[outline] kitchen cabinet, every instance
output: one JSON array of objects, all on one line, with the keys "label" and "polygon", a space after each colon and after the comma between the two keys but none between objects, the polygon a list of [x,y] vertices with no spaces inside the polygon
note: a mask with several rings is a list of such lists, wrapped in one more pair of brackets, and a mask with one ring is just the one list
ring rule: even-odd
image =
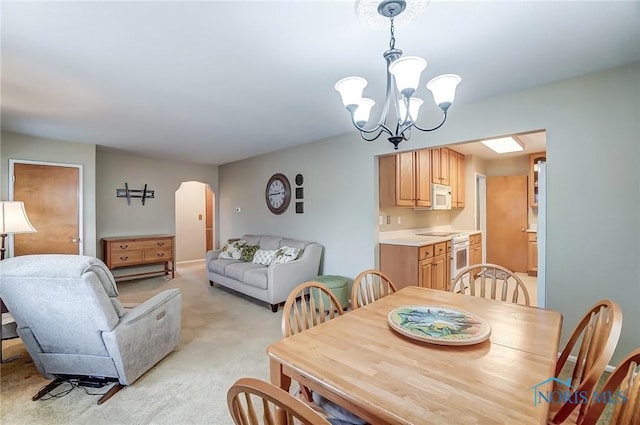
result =
[{"label": "kitchen cabinet", "polygon": [[431,168],[431,154],[429,148],[417,151],[405,152],[394,155],[379,157],[379,201],[381,207],[431,207],[431,186],[430,182]]},{"label": "kitchen cabinet", "polygon": [[529,154],[529,177],[528,182],[529,200],[529,207],[533,207],[537,208],[538,204],[538,162],[546,162],[546,152],[538,152],[540,153]]},{"label": "kitchen cabinet", "polygon": [[528,249],[527,274],[530,276],[537,276],[538,262],[537,237],[537,232],[528,232]]},{"label": "kitchen cabinet", "polygon": [[464,155],[453,150],[449,150],[448,154],[449,158],[449,178],[451,190],[451,208],[465,208],[465,157]]},{"label": "kitchen cabinet", "polygon": [[450,171],[449,154],[450,150],[447,148],[436,148],[434,149],[430,149],[431,153],[431,173],[433,183],[445,185],[450,185]]},{"label": "kitchen cabinet", "polygon": [[[482,234],[476,234],[470,235],[469,246],[469,265],[479,264],[482,263]],[[474,270],[473,275],[477,274]]]},{"label": "kitchen cabinet", "polygon": [[450,279],[450,240],[437,243],[421,246],[396,245],[388,244],[380,244],[380,270],[388,276],[398,289],[411,285],[448,291]]}]

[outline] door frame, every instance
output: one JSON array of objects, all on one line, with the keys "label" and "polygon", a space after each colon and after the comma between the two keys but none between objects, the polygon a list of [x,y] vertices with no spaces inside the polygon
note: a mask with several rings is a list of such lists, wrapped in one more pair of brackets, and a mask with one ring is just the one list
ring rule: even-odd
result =
[{"label": "door frame", "polygon": [[[79,240],[78,247],[79,255],[84,255],[84,226],[83,219],[84,213],[83,202],[83,164],[78,164],[62,163],[42,161],[14,159],[9,159],[9,200],[14,200],[14,191],[15,177],[14,172],[15,164],[20,164],[39,165],[60,167],[77,168],[79,173],[78,188],[78,236]],[[8,244],[8,255],[13,257],[14,243],[13,234],[7,236]]]}]

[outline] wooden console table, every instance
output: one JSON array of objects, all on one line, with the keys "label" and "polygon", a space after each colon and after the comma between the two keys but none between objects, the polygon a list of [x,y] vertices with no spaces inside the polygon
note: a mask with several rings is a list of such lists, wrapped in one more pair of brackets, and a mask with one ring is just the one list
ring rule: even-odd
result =
[{"label": "wooden console table", "polygon": [[107,237],[102,239],[104,261],[109,269],[137,266],[144,266],[156,264],[163,264],[163,270],[159,270],[127,274],[116,276],[116,280],[163,274],[168,276],[169,272],[174,279],[176,266],[175,257],[175,238],[173,235],[165,234],[163,235],[149,235],[114,237]]}]

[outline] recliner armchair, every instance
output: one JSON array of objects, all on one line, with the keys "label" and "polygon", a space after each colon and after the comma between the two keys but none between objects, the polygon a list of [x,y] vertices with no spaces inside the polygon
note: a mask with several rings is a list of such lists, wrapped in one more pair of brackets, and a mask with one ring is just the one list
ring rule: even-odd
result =
[{"label": "recliner armchair", "polygon": [[71,376],[99,377],[119,382],[97,402],[101,404],[124,386],[131,384],[178,346],[181,327],[181,294],[179,289],[166,290],[129,310],[125,310],[117,299],[118,293],[113,275],[102,261],[90,256],[47,254],[14,257],[0,262],[0,296],[16,320],[18,333],[40,373],[53,381],[32,398],[36,400]]}]

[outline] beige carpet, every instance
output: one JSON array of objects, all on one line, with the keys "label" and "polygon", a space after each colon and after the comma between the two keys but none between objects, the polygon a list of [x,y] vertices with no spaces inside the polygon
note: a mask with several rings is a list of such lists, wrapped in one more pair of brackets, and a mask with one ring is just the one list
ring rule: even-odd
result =
[{"label": "beige carpet", "polygon": [[[180,264],[174,280],[161,277],[118,283],[121,302],[140,302],[165,289],[180,288],[183,294],[182,313],[182,334],[180,347],[130,386],[125,388],[101,406],[96,405],[98,396],[87,395],[82,389],[76,388],[66,396],[43,401],[31,401],[31,397],[47,382],[35,369],[20,339],[3,341],[3,354],[5,358],[18,353],[23,354],[21,359],[1,365],[0,421],[3,425],[26,424],[32,425],[47,424],[129,424],[134,425],[151,424],[192,425],[203,424],[220,425],[233,424],[226,405],[226,391],[238,377],[249,376],[268,380],[268,358],[265,351],[268,344],[280,338],[280,313],[273,314],[268,306],[254,302],[209,285],[202,262]],[[102,393],[106,387],[88,390]]]}]

